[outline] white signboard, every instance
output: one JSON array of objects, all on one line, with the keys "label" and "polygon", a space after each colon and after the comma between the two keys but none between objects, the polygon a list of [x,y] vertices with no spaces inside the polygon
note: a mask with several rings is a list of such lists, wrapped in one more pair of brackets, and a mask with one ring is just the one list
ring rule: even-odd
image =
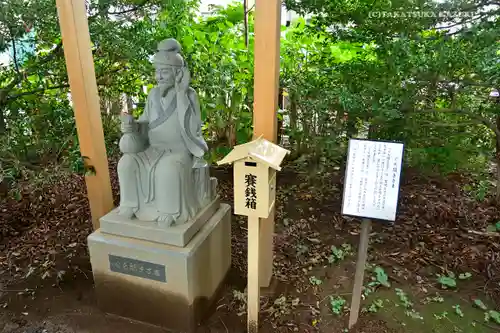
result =
[{"label": "white signboard", "polygon": [[351,139],[349,142],[348,157],[344,187],[342,214],[347,215],[378,219],[384,220],[395,221],[398,200],[400,176],[401,170],[403,151],[403,143],[398,143]]}]

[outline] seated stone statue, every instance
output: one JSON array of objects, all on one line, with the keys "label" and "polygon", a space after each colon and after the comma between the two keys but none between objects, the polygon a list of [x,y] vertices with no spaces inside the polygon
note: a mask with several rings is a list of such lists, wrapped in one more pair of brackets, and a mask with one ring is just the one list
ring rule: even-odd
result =
[{"label": "seated stone statue", "polygon": [[129,114],[122,114],[122,129],[123,135],[120,141],[120,148],[123,154],[118,164],[118,173],[120,188],[120,199],[119,214],[130,219],[135,217],[142,221],[158,221],[161,225],[170,226],[186,223],[215,198],[216,179],[210,179],[208,166],[203,157],[208,148],[201,131],[201,118],[199,101],[196,93],[190,86],[190,75],[186,64],[181,54],[181,46],[175,39],[168,39],[159,43],[153,62],[155,67],[157,84],[149,93],[144,112],[137,121]]}]

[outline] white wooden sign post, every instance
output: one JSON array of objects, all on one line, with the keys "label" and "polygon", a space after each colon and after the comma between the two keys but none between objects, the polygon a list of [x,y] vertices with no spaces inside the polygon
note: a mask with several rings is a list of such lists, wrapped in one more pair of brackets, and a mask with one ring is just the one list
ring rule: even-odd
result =
[{"label": "white wooden sign post", "polygon": [[248,237],[247,308],[248,333],[258,332],[258,320],[260,305],[259,262],[260,258],[259,247],[259,241],[261,225],[270,214],[275,205],[276,183],[276,171],[281,170],[280,164],[289,151],[278,146],[262,137],[248,143],[236,146],[225,158],[218,162],[218,165],[234,163],[234,214],[248,216]]},{"label": "white wooden sign post", "polygon": [[352,298],[349,322],[349,329],[353,327],[358,320],[366,261],[371,227],[371,219],[395,221],[398,201],[400,177],[404,147],[403,143],[364,140],[360,139],[351,139],[349,142],[348,157],[345,176],[342,209],[342,214],[351,216],[362,217],[360,240]]}]

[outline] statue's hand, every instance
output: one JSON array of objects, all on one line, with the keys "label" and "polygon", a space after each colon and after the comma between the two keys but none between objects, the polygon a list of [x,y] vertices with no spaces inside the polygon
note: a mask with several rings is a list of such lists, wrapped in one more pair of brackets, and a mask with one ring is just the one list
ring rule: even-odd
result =
[{"label": "statue's hand", "polygon": [[121,115],[121,120],[122,124],[126,124],[129,125],[134,123],[134,118],[131,114],[124,112],[122,112]]},{"label": "statue's hand", "polygon": [[134,132],[134,129],[135,121],[132,115],[127,113],[122,113],[121,116],[121,129],[123,133],[129,133]]},{"label": "statue's hand", "polygon": [[199,168],[206,167],[208,164],[204,158],[202,157],[194,157],[193,162],[193,168]]},{"label": "statue's hand", "polygon": [[185,92],[189,89],[190,79],[190,74],[187,68],[185,67],[177,74],[176,79],[176,87],[177,91],[181,92]]}]

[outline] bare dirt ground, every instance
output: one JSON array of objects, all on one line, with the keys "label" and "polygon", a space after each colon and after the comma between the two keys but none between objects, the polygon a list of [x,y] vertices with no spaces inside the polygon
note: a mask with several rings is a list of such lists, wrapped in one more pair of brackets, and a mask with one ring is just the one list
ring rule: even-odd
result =
[{"label": "bare dirt ground", "polygon": [[[403,177],[398,218],[395,225],[375,223],[372,234],[366,281],[364,309],[357,327],[350,332],[498,332],[500,328],[493,320],[483,321],[485,310],[474,308],[474,300],[479,298],[492,310],[497,310],[500,302],[500,234],[487,232],[486,227],[500,220],[500,211],[490,201],[479,202],[463,192],[463,186],[468,180],[457,176],[442,180],[420,176],[409,171]],[[16,199],[10,197],[0,201],[0,274],[2,283],[0,303],[0,333],[27,333],[83,332],[101,333],[164,332],[158,328],[104,314],[98,308],[94,297],[92,277],[85,237],[92,231],[84,182],[81,176],[70,175],[42,187],[26,184]],[[277,284],[273,292],[262,296],[262,332],[345,332],[356,258],[356,250],[359,233],[359,221],[342,217],[339,213],[343,178],[339,172],[319,173],[311,179],[310,175],[288,168],[280,174],[276,224],[274,274]],[[234,215],[232,228],[233,240],[232,245],[233,267],[224,289],[211,314],[199,328],[199,332],[245,332],[246,221]],[[220,190],[224,201],[232,203],[232,169],[214,169],[213,174],[220,180]],[[435,276],[446,272],[468,275],[463,281],[457,278],[457,286],[450,291],[443,291]],[[445,299],[438,307],[428,310],[437,292]],[[390,287],[378,283],[384,279],[374,273],[380,267],[390,282]],[[117,194],[115,164],[111,163],[114,190]],[[404,300],[397,288],[405,291],[412,303]],[[460,316],[457,305],[466,314]]]}]

